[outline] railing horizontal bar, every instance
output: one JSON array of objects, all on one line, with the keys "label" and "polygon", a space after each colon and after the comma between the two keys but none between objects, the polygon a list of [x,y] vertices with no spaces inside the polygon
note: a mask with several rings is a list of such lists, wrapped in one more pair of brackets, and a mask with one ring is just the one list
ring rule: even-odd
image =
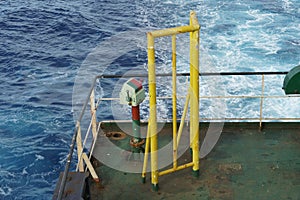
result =
[{"label": "railing horizontal bar", "polygon": [[208,72],[204,73],[200,73],[200,76],[220,76],[237,75],[284,75],[288,73],[289,72],[227,72],[213,73]]},{"label": "railing horizontal bar", "polygon": [[[106,98],[99,98],[99,101],[118,101],[121,99],[118,97],[110,97]],[[157,99],[172,99],[172,97],[170,96],[164,96],[160,97],[157,97]],[[180,99],[182,98],[186,98],[186,96],[178,96],[176,97]],[[145,97],[145,100],[149,100],[149,97]]]},{"label": "railing horizontal bar", "polygon": [[200,26],[198,25],[194,26],[188,25],[187,26],[183,26],[171,28],[164,29],[162,30],[158,30],[150,32],[147,33],[151,35],[155,38],[159,37],[170,36],[172,35],[184,33],[191,32],[199,30]]},{"label": "railing horizontal bar", "polygon": [[[300,97],[300,95],[296,95],[274,96],[261,96],[259,95],[255,96],[251,96],[245,95],[247,96],[200,96],[200,99],[226,99],[230,98],[232,99],[245,98],[243,99],[250,98],[291,98]],[[121,99],[117,97],[112,97],[110,98],[99,98],[99,101],[117,101]],[[172,99],[172,97],[170,96],[160,96],[162,97],[157,97],[157,99]],[[185,96],[177,96],[177,98],[182,99],[180,98],[185,98]],[[149,98],[147,97],[144,99],[149,100]]]},{"label": "railing horizontal bar", "polygon": [[[258,118],[201,118],[200,116],[200,121],[204,120],[207,121],[219,121],[234,120],[255,120],[259,121],[260,120],[259,116]],[[296,121],[300,120],[300,118],[262,118],[262,120],[280,120],[284,121],[288,120],[292,121]]]},{"label": "railing horizontal bar", "polygon": [[262,96],[259,95],[255,96],[201,96],[200,98],[212,99],[216,99],[216,98],[220,99],[231,98],[285,98],[300,97],[300,95],[294,95],[278,96]]},{"label": "railing horizontal bar", "polygon": [[[203,121],[223,121],[221,122],[228,120],[254,120],[258,122],[260,119],[259,117],[255,118],[201,118],[200,116],[200,122]],[[269,121],[273,120],[290,121],[299,121],[300,119],[300,118],[262,118],[262,120],[269,120]],[[128,119],[129,120],[106,120],[100,122],[102,123],[131,123],[132,121]],[[164,119],[164,121],[159,121],[159,119],[158,118],[158,123],[163,123],[172,121],[172,119]],[[149,123],[149,121],[147,120],[141,120],[141,123]]]},{"label": "railing horizontal bar", "polygon": [[[198,74],[201,76],[231,76],[246,75],[284,75],[288,73],[289,72],[270,72],[266,71],[268,72],[218,72],[203,72]],[[122,78],[141,77],[148,77],[148,74],[134,73],[130,73],[132,74],[106,74],[98,75],[97,78]],[[158,77],[170,77],[173,75],[170,73],[159,73],[155,75]],[[175,75],[180,76],[190,76],[190,74],[188,73],[178,73]]]}]

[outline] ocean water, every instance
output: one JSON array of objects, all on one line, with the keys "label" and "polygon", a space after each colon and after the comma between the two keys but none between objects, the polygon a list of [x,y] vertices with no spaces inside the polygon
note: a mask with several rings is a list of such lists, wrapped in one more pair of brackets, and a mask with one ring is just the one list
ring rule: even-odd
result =
[{"label": "ocean water", "polygon": [[[244,0],[226,1],[213,0],[207,1],[182,0],[164,1],[153,0],[131,1],[106,1],[76,0],[68,2],[57,0],[40,1],[34,0],[28,2],[10,1],[0,1],[0,114],[0,199],[51,199],[59,173],[63,171],[73,132],[74,120],[78,113],[73,105],[77,100],[73,89],[83,72],[89,72],[84,68],[88,64],[87,59],[96,48],[105,47],[107,56],[102,57],[103,63],[116,51],[125,52],[111,62],[105,72],[124,73],[128,71],[145,70],[147,61],[142,39],[131,38],[139,51],[130,49],[124,51],[128,46],[115,48],[110,41],[121,33],[144,33],[145,31],[187,24],[190,10],[195,10],[201,25],[201,58],[206,61],[201,64],[202,71],[218,72],[223,71],[288,71],[293,67],[300,64],[300,2],[296,0],[280,0],[248,1]],[[203,95],[212,93],[233,94],[259,94],[260,77],[253,78],[236,77],[220,81],[219,90],[213,91],[209,88],[205,78],[201,78]],[[284,116],[300,117],[299,99],[286,100],[265,101],[265,116],[286,117]],[[226,115],[230,117],[238,115],[257,115],[259,111],[251,102],[236,100],[226,101],[227,107],[240,108],[236,110],[229,109]],[[270,95],[282,95],[282,76],[266,77],[266,93]],[[164,47],[158,55],[159,71],[164,72],[169,70],[170,58],[163,53]],[[185,58],[185,47],[178,50],[183,59],[179,61],[179,71],[186,71]],[[206,109],[200,114],[210,117],[210,109]],[[213,103],[204,101],[202,106],[209,108]],[[160,113],[168,113],[168,108],[161,107]],[[113,87],[112,82],[107,82],[105,87]],[[162,84],[161,90],[166,91]],[[182,46],[186,41],[182,40]]]}]

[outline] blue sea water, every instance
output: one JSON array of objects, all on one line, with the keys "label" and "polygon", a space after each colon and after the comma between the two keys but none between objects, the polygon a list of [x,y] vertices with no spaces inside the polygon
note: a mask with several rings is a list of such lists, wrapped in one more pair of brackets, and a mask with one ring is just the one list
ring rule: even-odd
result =
[{"label": "blue sea water", "polygon": [[[228,0],[222,1],[214,0],[206,1],[184,0],[162,1],[155,0],[131,1],[126,0],[114,1],[76,0],[67,2],[59,0],[51,0],[45,1],[33,0],[28,2],[10,1],[0,1],[0,111],[0,180],[0,199],[51,199],[59,173],[63,170],[72,136],[74,124],[72,102],[72,97],[74,82],[87,56],[101,43],[119,33],[138,29],[149,30],[187,24],[190,10],[196,10],[201,27],[201,48],[209,58],[211,64],[209,68],[203,67],[206,71],[287,71],[300,63],[300,2],[296,0],[271,0],[255,1],[240,0],[232,1]],[[125,72],[132,62],[146,63],[146,55],[135,52],[137,56],[128,58],[124,56],[117,59],[114,63],[118,72]],[[290,109],[287,104],[282,113],[274,102],[265,102],[270,108],[268,115],[279,113],[286,115],[293,111],[296,117],[300,116],[299,102],[295,99]],[[251,88],[251,80],[236,78],[231,80],[231,89],[227,94],[236,94],[242,92],[241,85]],[[268,90],[270,94],[282,94],[282,91],[276,92],[274,88],[282,84],[282,77],[266,78],[266,82],[276,82]],[[249,112],[250,108],[242,102],[231,102],[238,107],[244,107],[244,113]],[[168,58],[161,56],[161,62],[169,63]],[[112,53],[116,50],[111,48]]]}]

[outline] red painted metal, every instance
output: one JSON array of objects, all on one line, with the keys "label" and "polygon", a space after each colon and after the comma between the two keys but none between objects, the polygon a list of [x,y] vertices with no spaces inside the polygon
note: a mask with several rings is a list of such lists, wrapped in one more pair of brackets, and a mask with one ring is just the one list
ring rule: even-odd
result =
[{"label": "red painted metal", "polygon": [[132,120],[140,120],[140,116],[139,105],[135,106],[132,106]]}]

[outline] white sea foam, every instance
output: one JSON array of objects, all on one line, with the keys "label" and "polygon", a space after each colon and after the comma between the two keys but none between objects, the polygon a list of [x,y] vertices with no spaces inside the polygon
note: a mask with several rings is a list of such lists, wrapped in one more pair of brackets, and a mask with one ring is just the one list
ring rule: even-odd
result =
[{"label": "white sea foam", "polygon": [[282,7],[286,10],[290,10],[290,9],[293,4],[294,3],[289,0],[282,0],[283,7],[282,5]]},{"label": "white sea foam", "polygon": [[11,194],[13,190],[13,189],[7,186],[4,186],[0,187],[0,195],[7,196]]},{"label": "white sea foam", "polygon": [[28,173],[27,169],[26,171],[27,167],[25,167],[24,169],[23,167],[22,174],[23,175],[27,175]]},{"label": "white sea foam", "polygon": [[35,153],[36,161],[40,160],[44,160],[45,159],[44,156],[36,154]]}]

